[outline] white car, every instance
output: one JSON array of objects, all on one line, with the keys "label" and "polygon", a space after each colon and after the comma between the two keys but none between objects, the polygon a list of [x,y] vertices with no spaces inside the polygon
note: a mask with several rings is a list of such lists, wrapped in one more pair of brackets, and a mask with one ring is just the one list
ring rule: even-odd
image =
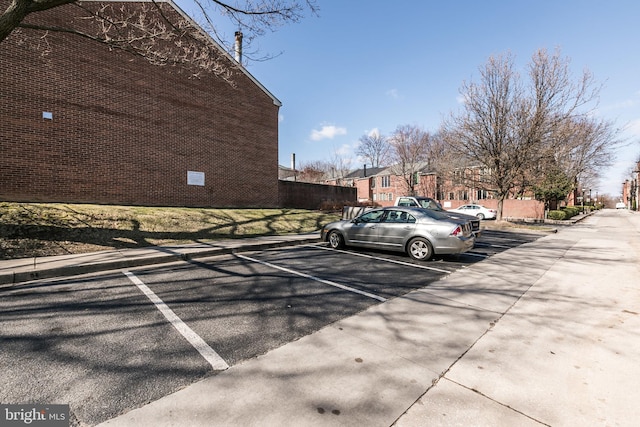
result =
[{"label": "white car", "polygon": [[467,204],[459,207],[455,209],[448,209],[447,212],[454,212],[473,216],[481,220],[486,219],[495,219],[497,214],[496,210],[490,209],[478,204]]},{"label": "white car", "polygon": [[617,202],[619,203],[616,203],[616,209],[626,209],[626,207],[625,203],[621,202]]}]

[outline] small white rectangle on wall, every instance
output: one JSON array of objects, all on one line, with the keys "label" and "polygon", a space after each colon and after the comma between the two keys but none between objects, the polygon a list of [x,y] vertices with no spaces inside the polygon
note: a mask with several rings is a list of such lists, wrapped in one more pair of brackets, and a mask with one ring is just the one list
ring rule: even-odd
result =
[{"label": "small white rectangle on wall", "polygon": [[54,119],[53,118],[53,113],[51,112],[43,112],[42,115],[43,119],[50,120]]},{"label": "small white rectangle on wall", "polygon": [[205,172],[187,171],[187,185],[204,186],[205,184]]}]

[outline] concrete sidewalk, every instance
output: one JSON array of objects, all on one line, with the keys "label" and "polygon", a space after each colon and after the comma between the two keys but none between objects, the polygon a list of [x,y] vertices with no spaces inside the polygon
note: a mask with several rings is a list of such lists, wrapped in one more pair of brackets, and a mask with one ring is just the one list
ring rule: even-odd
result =
[{"label": "concrete sidewalk", "polygon": [[175,393],[101,424],[105,426],[502,426],[580,425],[635,426],[640,418],[639,400],[640,356],[640,214],[604,210],[571,227],[500,254],[452,274],[424,288],[376,306],[259,357],[234,366]]}]

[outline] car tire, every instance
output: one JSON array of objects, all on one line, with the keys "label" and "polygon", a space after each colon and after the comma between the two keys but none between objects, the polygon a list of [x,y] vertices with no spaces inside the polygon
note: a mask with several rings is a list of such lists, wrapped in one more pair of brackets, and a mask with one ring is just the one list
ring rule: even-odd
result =
[{"label": "car tire", "polygon": [[339,249],[344,247],[344,239],[342,235],[338,232],[336,231],[331,231],[328,236],[327,241],[328,241],[331,248],[335,249]]},{"label": "car tire", "polygon": [[416,237],[410,241],[407,247],[407,252],[410,257],[416,260],[423,261],[429,260],[433,255],[433,248],[429,241],[425,239],[420,237]]},{"label": "car tire", "polygon": [[484,214],[480,213],[475,216],[480,220],[484,220],[485,218]]}]

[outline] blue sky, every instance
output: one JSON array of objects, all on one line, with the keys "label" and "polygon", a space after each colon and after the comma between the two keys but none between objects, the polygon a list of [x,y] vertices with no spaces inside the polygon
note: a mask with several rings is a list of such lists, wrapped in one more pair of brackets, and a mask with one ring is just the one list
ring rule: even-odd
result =
[{"label": "blue sky", "polygon": [[297,164],[329,159],[336,153],[351,159],[355,169],[364,163],[353,154],[360,137],[374,128],[388,136],[400,125],[417,125],[431,132],[436,132],[443,118],[459,108],[459,89],[464,81],[478,81],[478,68],[485,64],[489,56],[510,52],[515,55],[519,70],[524,74],[524,67],[536,50],[542,48],[552,51],[557,48],[571,60],[570,67],[578,79],[585,68],[591,70],[597,82],[603,83],[597,113],[624,130],[628,145],[619,151],[615,165],[605,172],[596,190],[615,196],[620,194],[622,183],[640,155],[640,31],[638,27],[640,4],[637,0],[596,1],[592,0],[458,0],[318,0],[320,17],[310,16],[296,24],[290,24],[264,36],[256,44],[263,53],[282,54],[268,61],[247,64],[248,71],[281,101],[279,132],[279,163],[290,167],[291,154],[295,152]]}]

